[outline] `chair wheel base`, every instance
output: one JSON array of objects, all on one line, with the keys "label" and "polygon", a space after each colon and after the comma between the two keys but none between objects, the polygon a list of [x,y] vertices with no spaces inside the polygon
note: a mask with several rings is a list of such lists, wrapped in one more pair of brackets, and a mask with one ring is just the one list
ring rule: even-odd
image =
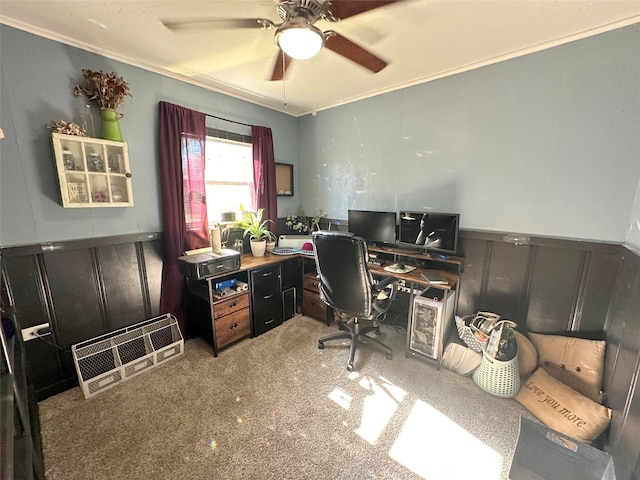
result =
[{"label": "chair wheel base", "polygon": [[322,349],[324,348],[324,344],[322,342],[318,342],[318,349]]},{"label": "chair wheel base", "polygon": [[391,360],[393,359],[393,355],[390,353],[388,354],[386,354],[386,359]]},{"label": "chair wheel base", "polygon": [[346,369],[351,372],[354,369],[353,364],[349,363],[348,362]]}]

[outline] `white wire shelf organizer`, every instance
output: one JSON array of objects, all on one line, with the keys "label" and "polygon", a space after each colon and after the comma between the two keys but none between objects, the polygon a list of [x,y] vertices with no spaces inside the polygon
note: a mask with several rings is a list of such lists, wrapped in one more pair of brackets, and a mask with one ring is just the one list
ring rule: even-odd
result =
[{"label": "white wire shelf organizer", "polygon": [[169,313],[91,339],[72,346],[72,353],[81,389],[86,399],[91,397],[139,374],[147,371],[163,363],[184,353],[184,341],[176,318]]}]

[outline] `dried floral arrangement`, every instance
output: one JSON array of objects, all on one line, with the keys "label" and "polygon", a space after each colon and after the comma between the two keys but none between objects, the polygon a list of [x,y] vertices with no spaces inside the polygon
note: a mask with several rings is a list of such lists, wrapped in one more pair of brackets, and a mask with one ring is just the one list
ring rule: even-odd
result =
[{"label": "dried floral arrangement", "polygon": [[321,218],[326,218],[327,214],[322,210],[318,210],[315,216],[310,219],[306,217],[303,211],[299,209],[295,214],[289,215],[286,218],[286,223],[287,227],[299,233],[303,233],[305,234],[313,230],[319,230],[319,222]]},{"label": "dried floral arrangement", "polygon": [[87,136],[84,128],[77,124],[72,122],[66,122],[61,120],[59,121],[50,121],[47,125],[48,128],[53,129],[55,133],[59,133],[78,136]]},{"label": "dried floral arrangement", "polygon": [[132,98],[128,83],[114,72],[108,73],[98,70],[82,69],[85,85],[77,85],[74,89],[75,95],[85,94],[89,100],[94,102],[102,109],[117,109],[124,101],[128,97]]},{"label": "dried floral arrangement", "polygon": [[297,232],[302,233],[307,233],[309,229],[308,219],[304,214],[303,212],[298,212],[291,215],[286,216],[286,223],[287,227]]}]

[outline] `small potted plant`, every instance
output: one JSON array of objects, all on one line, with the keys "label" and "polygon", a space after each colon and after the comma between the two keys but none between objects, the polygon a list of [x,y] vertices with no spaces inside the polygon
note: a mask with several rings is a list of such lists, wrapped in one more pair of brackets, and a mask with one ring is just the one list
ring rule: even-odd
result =
[{"label": "small potted plant", "polygon": [[318,210],[315,216],[310,219],[305,216],[304,212],[300,209],[296,213],[286,217],[286,224],[288,228],[298,233],[307,234],[311,231],[320,230],[319,223],[322,218],[326,218],[327,214],[322,210]]},{"label": "small potted plant", "polygon": [[267,227],[267,223],[274,223],[269,219],[262,220],[264,209],[260,209],[256,212],[245,212],[241,222],[241,227],[244,231],[244,236],[250,235],[250,243],[253,256],[257,257],[261,257],[265,255],[267,241],[275,241],[275,236]]}]

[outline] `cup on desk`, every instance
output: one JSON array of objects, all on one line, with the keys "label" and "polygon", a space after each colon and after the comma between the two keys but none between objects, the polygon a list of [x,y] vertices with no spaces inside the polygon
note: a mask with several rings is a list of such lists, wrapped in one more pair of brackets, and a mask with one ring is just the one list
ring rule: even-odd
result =
[{"label": "cup on desk", "polygon": [[211,248],[213,253],[220,254],[222,249],[221,244],[221,237],[220,230],[217,226],[210,228],[210,238]]}]

